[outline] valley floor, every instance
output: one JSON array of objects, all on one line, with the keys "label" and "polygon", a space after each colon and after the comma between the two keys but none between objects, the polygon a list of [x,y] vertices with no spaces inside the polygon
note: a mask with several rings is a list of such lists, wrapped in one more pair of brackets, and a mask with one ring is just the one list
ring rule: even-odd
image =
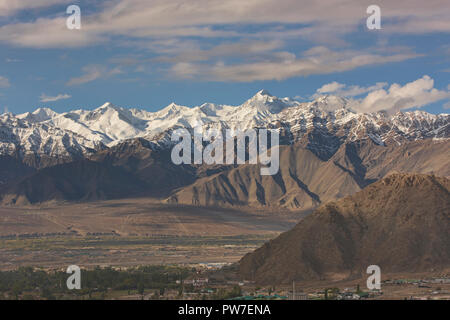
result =
[{"label": "valley floor", "polygon": [[25,207],[0,207],[0,270],[10,270],[21,266],[62,267],[75,264],[86,267],[93,266],[125,266],[165,264],[207,264],[211,263],[226,264],[236,262],[245,254],[254,250],[265,242],[292,227],[305,214],[272,210],[248,210],[181,206],[164,204],[157,200],[140,198],[82,203],[51,204]]}]

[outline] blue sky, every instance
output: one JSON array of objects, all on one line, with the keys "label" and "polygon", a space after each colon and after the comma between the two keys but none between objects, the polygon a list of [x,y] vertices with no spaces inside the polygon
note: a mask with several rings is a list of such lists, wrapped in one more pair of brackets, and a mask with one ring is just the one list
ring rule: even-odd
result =
[{"label": "blue sky", "polygon": [[[6,110],[17,114],[45,106],[60,112],[78,108],[93,109],[108,101],[120,106],[141,108],[152,111],[158,110],[172,102],[192,106],[206,102],[240,104],[261,89],[266,89],[274,95],[309,100],[315,95],[323,93],[343,95],[359,101],[364,113],[382,109],[405,110],[420,108],[433,113],[448,112],[450,96],[450,2],[442,0],[377,1],[381,11],[381,30],[369,30],[366,26],[366,8],[372,1],[265,0],[229,1],[177,0],[151,1],[145,0],[78,1],[56,0],[0,0],[0,113]],[[71,3],[81,7],[81,30],[68,30],[66,26],[66,9]]]}]

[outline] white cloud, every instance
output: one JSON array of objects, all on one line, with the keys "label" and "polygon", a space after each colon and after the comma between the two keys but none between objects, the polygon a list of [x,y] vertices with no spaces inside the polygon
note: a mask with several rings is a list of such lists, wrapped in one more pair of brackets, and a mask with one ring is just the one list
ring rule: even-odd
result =
[{"label": "white cloud", "polygon": [[67,82],[67,86],[79,85],[91,82],[100,78],[107,78],[122,73],[121,69],[118,67],[111,69],[107,69],[106,67],[98,65],[90,65],[82,68],[83,73],[81,76],[72,78]]},{"label": "white cloud", "polygon": [[[167,64],[151,70],[169,69],[171,75],[180,78],[191,78],[215,81],[230,81],[245,82],[263,80],[281,80],[293,77],[340,72],[375,64],[403,61],[418,56],[406,51],[397,52],[389,51],[384,45],[379,51],[375,47],[370,51],[334,51],[321,47],[317,47],[300,55],[287,52],[286,48],[292,41],[307,40],[336,45],[345,44],[349,37],[342,37],[365,26],[366,11],[369,1],[351,0],[311,0],[307,1],[289,0],[125,0],[105,1],[90,11],[82,9],[82,29],[74,31],[66,28],[66,11],[50,16],[36,16],[30,20],[14,19],[13,15],[22,10],[41,8],[73,2],[64,0],[0,0],[0,15],[11,15],[12,19],[0,26],[0,45],[7,44],[20,47],[35,48],[76,48],[104,44],[145,48],[156,54],[135,63],[140,65],[139,70],[149,70],[142,65],[148,63],[160,63]],[[377,4],[382,8],[382,30],[384,34],[407,33],[450,32],[448,0],[378,0]],[[103,67],[90,66],[84,68],[82,75],[70,79],[66,85],[79,85],[119,73],[121,69],[109,70]],[[357,96],[375,88],[362,88],[354,86],[339,94]],[[212,47],[207,39],[211,38],[223,42]],[[258,26],[250,29],[245,25]]]},{"label": "white cloud", "polygon": [[422,17],[416,13],[415,17],[405,20],[401,22],[389,23],[382,28],[386,28],[388,32],[393,33],[413,34],[440,33],[440,32],[447,33],[450,31],[450,21],[449,17],[450,13],[448,2],[447,5],[441,8],[443,11],[442,13],[436,12],[428,18]]},{"label": "white cloud", "polygon": [[291,53],[275,52],[272,56],[268,57],[263,61],[238,63],[231,65],[220,62],[213,65],[185,62],[176,63],[170,70],[174,76],[182,78],[193,78],[212,81],[224,81],[247,82],[263,80],[282,80],[293,77],[302,76],[306,76],[314,74],[326,74],[351,70],[359,67],[401,61],[417,57],[417,55],[410,53],[400,53],[389,55],[382,55],[359,51],[350,50],[340,51],[333,51],[327,48],[321,46],[312,48],[306,51],[298,58]]},{"label": "white cloud", "polygon": [[379,82],[374,85],[367,87],[362,87],[357,85],[353,85],[347,86],[349,85],[339,83],[335,81],[328,84],[326,84],[319,88],[313,96],[314,97],[320,96],[322,94],[332,94],[345,97],[352,97],[359,96],[366,93],[381,89],[389,84],[385,82]]},{"label": "white cloud", "polygon": [[372,91],[364,98],[354,101],[353,108],[361,112],[374,112],[384,110],[391,112],[396,112],[403,109],[415,108],[419,108],[432,103],[443,100],[450,99],[450,87],[445,90],[439,90],[434,87],[434,80],[426,75],[421,78],[402,86],[395,83],[390,86],[388,90],[380,89]]},{"label": "white cloud", "polygon": [[78,85],[90,82],[95,80],[101,77],[102,73],[98,68],[94,67],[85,67],[84,69],[83,67],[84,74],[78,77],[71,78],[66,84],[70,86],[74,85]]},{"label": "white cloud", "polygon": [[43,93],[40,97],[40,101],[43,102],[53,102],[57,101],[71,98],[71,95],[67,94],[59,94],[55,96],[47,96],[47,95]]},{"label": "white cloud", "polygon": [[150,44],[149,48],[163,55],[154,60],[162,62],[184,62],[207,61],[213,58],[236,57],[247,57],[257,55],[261,57],[268,53],[271,54],[274,50],[282,48],[284,44],[281,40],[262,41],[246,40],[245,41],[231,42],[227,42],[205,49],[201,49],[201,44],[196,41],[178,41],[174,42],[170,41],[158,41]]},{"label": "white cloud", "polygon": [[[215,26],[241,26],[247,24],[264,24],[265,26],[256,36],[264,39],[290,36],[292,38],[304,37],[312,40],[343,42],[337,36],[355,31],[365,23],[366,9],[370,2],[357,0],[311,0],[307,2],[295,0],[189,0],[118,0],[103,3],[100,11],[82,16],[82,29],[74,33],[65,28],[65,17],[43,18],[27,23],[14,23],[0,27],[0,40],[20,46],[44,48],[49,47],[79,47],[110,40],[115,34],[134,38],[213,37],[242,37],[249,38],[253,35],[238,28],[215,28]],[[421,0],[378,0],[377,4],[382,8],[383,33],[409,33],[450,32],[450,7],[447,0],[429,0],[425,2]],[[0,0],[0,12],[11,14],[19,9],[40,7],[67,2],[63,0]],[[306,27],[290,28],[276,32],[278,27],[267,27],[267,24],[298,24]]]},{"label": "white cloud", "polygon": [[6,57],[5,62],[10,63],[14,63],[21,62],[21,60],[19,59],[11,58],[7,58]]},{"label": "white cloud", "polygon": [[94,32],[90,32],[83,27],[79,30],[74,31],[70,30],[66,27],[66,17],[59,17],[50,19],[46,18],[40,18],[33,22],[10,24],[0,27],[0,41],[6,42],[18,47],[41,48],[72,48],[88,46],[88,45],[100,43],[106,39]]},{"label": "white cloud", "polygon": [[339,83],[335,81],[334,82],[327,84],[323,85],[321,88],[317,89],[317,93],[333,93],[340,90],[346,86],[347,85]]},{"label": "white cloud", "polygon": [[443,105],[444,110],[445,109],[450,109],[450,101],[446,103]]},{"label": "white cloud", "polygon": [[[379,82],[374,85],[366,87],[362,87],[355,85],[347,85],[334,81],[324,85],[318,89],[312,98],[316,98],[321,95],[326,94],[330,94],[352,98],[350,101],[352,108],[357,111],[370,113],[382,110],[394,112],[404,109],[415,108],[419,108],[432,103],[450,98],[450,85],[448,85],[447,90],[439,90],[434,87],[434,80],[426,75],[421,78],[406,84],[402,86],[398,84],[392,84],[387,90],[383,89],[389,85],[385,82]],[[362,94],[367,94],[366,96],[358,99],[353,99],[353,97],[364,95]],[[450,107],[450,102],[444,104],[444,108]]]},{"label": "white cloud", "polygon": [[10,15],[22,10],[31,9],[42,8],[57,4],[66,4],[72,2],[68,0],[0,0],[0,16],[5,16]]},{"label": "white cloud", "polygon": [[6,88],[10,86],[10,83],[8,78],[1,76],[0,77],[0,88]]}]

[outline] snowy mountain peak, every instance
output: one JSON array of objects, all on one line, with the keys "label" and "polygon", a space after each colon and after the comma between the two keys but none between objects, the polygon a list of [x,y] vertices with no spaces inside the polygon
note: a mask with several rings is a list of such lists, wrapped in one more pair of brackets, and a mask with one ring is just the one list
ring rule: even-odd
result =
[{"label": "snowy mountain peak", "polygon": [[276,114],[280,112],[284,109],[292,106],[291,101],[284,99],[280,99],[277,97],[272,95],[266,90],[261,90],[254,96],[245,102],[242,106],[242,108],[254,109],[257,113],[266,113],[268,112],[272,114]]},{"label": "snowy mountain peak", "polygon": [[103,104],[103,105],[98,108],[98,109],[107,108],[114,108],[114,106],[111,102],[107,102]]},{"label": "snowy mountain peak", "polygon": [[29,112],[22,114],[16,116],[17,118],[28,121],[33,123],[46,121],[58,115],[59,114],[49,108],[39,108],[37,109],[31,113]]},{"label": "snowy mountain peak", "polygon": [[329,95],[324,95],[317,98],[311,103],[314,107],[326,112],[331,112],[335,111],[339,109],[348,109],[349,105],[349,101],[345,98],[339,96]]},{"label": "snowy mountain peak", "polygon": [[33,114],[38,115],[55,115],[56,113],[56,112],[49,108],[43,107],[45,108],[39,108],[34,111]]},{"label": "snowy mountain peak", "polygon": [[268,101],[273,101],[274,99],[278,99],[278,98],[272,95],[266,90],[260,90],[251,98],[247,101],[259,101],[263,102]]},{"label": "snowy mountain peak", "polygon": [[184,110],[190,110],[190,108],[184,106],[178,105],[175,103],[173,102],[161,110],[155,113],[159,116],[167,116],[171,115],[176,114],[183,111]]},{"label": "snowy mountain peak", "polygon": [[258,92],[257,92],[256,96],[266,96],[273,97],[272,93],[271,95],[270,92],[268,90],[264,89],[262,90],[261,90]]},{"label": "snowy mountain peak", "polygon": [[128,112],[128,109],[123,108],[115,105],[110,102],[106,102],[101,106],[95,109],[94,108],[94,112],[109,113],[107,112],[115,113]]},{"label": "snowy mountain peak", "polygon": [[42,108],[20,115],[6,114],[0,115],[0,154],[10,154],[18,150],[24,153],[44,153],[48,155],[67,155],[93,152],[103,146],[111,146],[128,139],[143,138],[161,146],[170,144],[170,132],[175,128],[183,127],[191,129],[200,125],[218,129],[231,128],[241,130],[268,127],[266,128],[282,127],[287,139],[291,142],[299,141],[303,136],[315,128],[336,136],[341,141],[351,141],[370,138],[378,144],[401,143],[405,141],[429,138],[438,139],[448,139],[450,135],[450,114],[433,115],[423,111],[401,112],[391,116],[385,112],[378,112],[370,114],[360,114],[351,110],[351,101],[341,97],[330,95],[321,96],[310,102],[300,102],[286,98],[278,98],[272,95],[266,90],[261,90],[254,96],[239,106],[222,105],[207,103],[192,108],[171,103],[163,109],[156,112],[118,107],[108,102],[94,110],[75,110],[59,114],[48,108]]},{"label": "snowy mountain peak", "polygon": [[182,106],[177,104],[173,102],[169,104],[166,108],[167,109],[175,110],[179,110],[184,107]]}]

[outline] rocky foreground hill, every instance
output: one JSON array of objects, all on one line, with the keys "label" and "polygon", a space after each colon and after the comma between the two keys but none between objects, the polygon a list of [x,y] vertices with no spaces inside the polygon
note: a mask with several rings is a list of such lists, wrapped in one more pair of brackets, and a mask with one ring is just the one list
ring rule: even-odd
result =
[{"label": "rocky foreground hill", "polygon": [[241,278],[267,284],[289,283],[294,280],[343,279],[364,274],[368,265],[378,265],[384,274],[395,273],[436,272],[450,267],[450,180],[432,175],[410,174],[392,174],[355,194],[323,205],[310,215],[304,218],[291,230],[282,234],[255,251],[243,257],[239,263],[239,272]]}]

